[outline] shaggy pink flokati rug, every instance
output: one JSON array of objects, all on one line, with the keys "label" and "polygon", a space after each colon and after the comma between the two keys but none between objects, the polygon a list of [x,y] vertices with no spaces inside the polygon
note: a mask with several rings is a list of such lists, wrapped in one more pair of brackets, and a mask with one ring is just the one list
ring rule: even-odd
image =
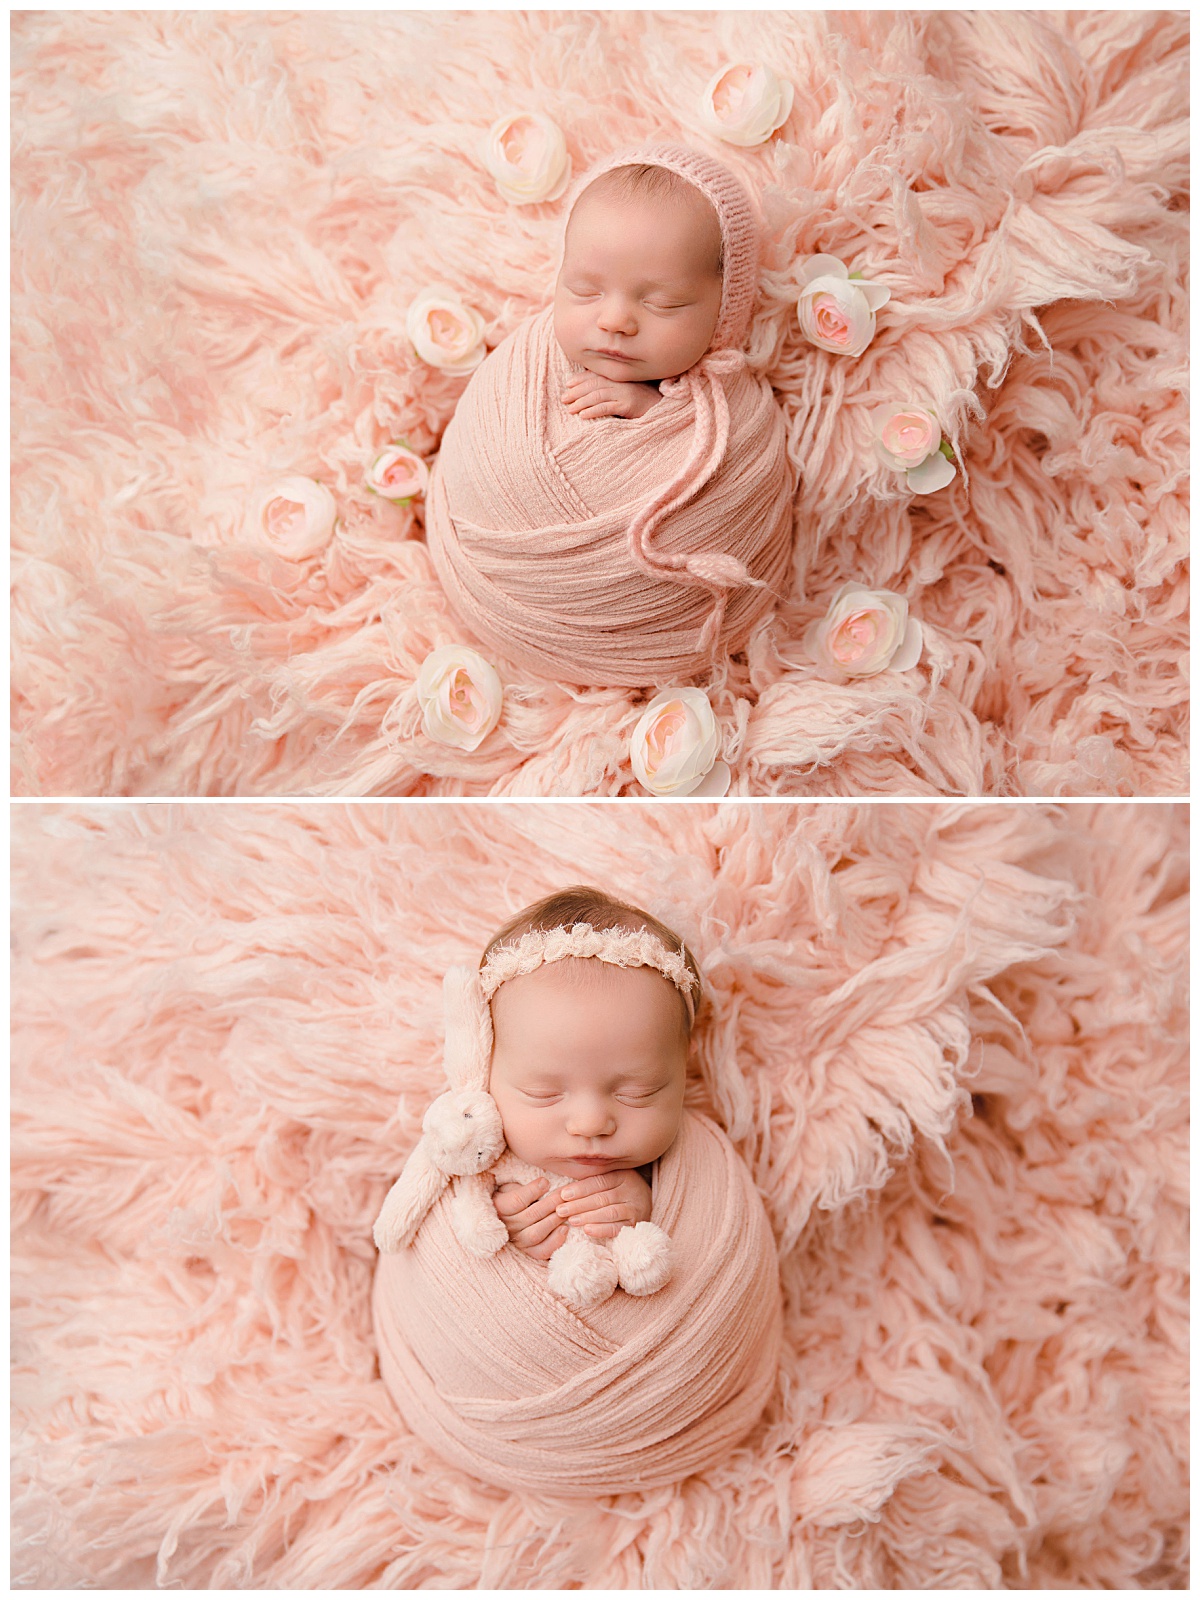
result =
[{"label": "shaggy pink flokati rug", "polygon": [[[563,128],[576,172],[616,147],[651,138],[701,144],[733,166],[763,206],[771,245],[751,350],[777,391],[801,480],[792,592],[746,652],[704,680],[742,794],[1171,794],[1186,790],[1184,737],[1187,39],[1185,12],[26,12],[13,18],[13,674],[17,789],[27,794],[617,794],[637,791],[627,756],[638,691],[582,689],[504,666],[505,717],[474,755],[446,749],[422,733],[414,676],[431,647],[468,638],[446,605],[422,540],[421,512],[374,499],[362,476],[378,449],[398,436],[431,457],[464,385],[420,362],[404,335],[405,309],[425,286],[444,283],[481,314],[492,346],[550,295],[563,202],[520,208],[500,198],[478,148],[497,117],[540,109]],[[801,645],[804,630],[848,579],[904,594],[928,641],[919,667],[838,686],[823,679]],[[891,289],[875,341],[857,362],[804,344],[795,319],[798,262],[823,251]],[[791,117],[773,140],[752,150],[708,140],[696,118],[700,92],[719,65],[761,60],[795,87]],[[335,494],[341,525],[321,557],[294,563],[255,552],[246,509],[260,488],[286,473],[316,477]],[[911,498],[871,454],[869,411],[900,398],[938,411],[962,465],[950,488]]]},{"label": "shaggy pink flokati rug", "polygon": [[[1187,833],[1182,807],[696,806],[21,807],[16,814],[13,1111],[13,1584],[19,1587],[426,1588],[1187,1587]],[[443,1464],[401,1424],[376,1373],[369,1304],[373,1218],[440,1087],[441,972],[476,952],[509,912],[578,879],[600,882],[664,918],[693,944],[712,1002],[688,1099],[723,1123],[759,1185],[780,1255],[786,1336],[778,1385],[761,1425],[719,1468],[664,1490],[579,1502],[491,1490]]]}]

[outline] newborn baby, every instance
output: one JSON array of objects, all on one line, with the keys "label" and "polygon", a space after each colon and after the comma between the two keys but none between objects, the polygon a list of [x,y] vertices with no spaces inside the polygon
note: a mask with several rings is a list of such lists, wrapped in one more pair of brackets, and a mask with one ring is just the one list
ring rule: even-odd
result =
[{"label": "newborn baby", "polygon": [[619,167],[601,175],[584,190],[570,215],[554,302],[554,334],[564,354],[576,369],[561,396],[568,410],[584,419],[643,416],[660,398],[659,381],[675,377],[695,364],[710,348],[721,311],[724,266],[721,228],[715,209],[696,187],[663,166],[641,164]]},{"label": "newborn baby", "polygon": [[750,198],[732,171],[702,151],[659,145],[612,157],[584,177],[569,212],[553,303],[514,330],[474,372],[445,434],[427,493],[425,538],[450,604],[499,663],[516,662],[568,683],[649,688],[676,684],[707,670],[725,653],[738,650],[785,589],[791,564],[794,483],[782,413],[764,376],[750,369],[743,350],[758,289],[759,232]]},{"label": "newborn baby", "polygon": [[[745,1164],[718,1125],[683,1105],[686,1062],[700,991],[699,969],[680,938],[648,914],[595,889],[576,887],[526,908],[492,939],[478,968],[453,968],[447,975],[445,1073],[451,1087],[425,1113],[422,1139],[385,1199],[374,1228],[380,1255],[372,1299],[381,1377],[409,1428],[448,1460],[492,1484],[537,1493],[594,1495],[661,1486],[723,1462],[757,1421],[773,1388],[781,1336],[777,1257],[765,1211]],[[569,1256],[620,1269],[599,1293],[562,1294],[555,1273]],[[640,1244],[657,1238],[669,1245],[668,1271],[654,1284],[636,1280]],[[521,1181],[537,1166],[549,1177],[506,1184],[510,1164]],[[549,1192],[564,1178],[569,1197]]]},{"label": "newborn baby", "polygon": [[500,1110],[509,1151],[525,1162],[573,1181],[554,1192],[545,1176],[529,1184],[499,1184],[493,1200],[513,1245],[545,1262],[576,1227],[595,1239],[608,1239],[651,1216],[650,1171],[676,1138],[682,1112],[689,1034],[687,1010],[678,991],[658,972],[648,967],[617,968],[595,960],[567,958],[505,982],[491,1002],[495,1039],[489,1089]]}]

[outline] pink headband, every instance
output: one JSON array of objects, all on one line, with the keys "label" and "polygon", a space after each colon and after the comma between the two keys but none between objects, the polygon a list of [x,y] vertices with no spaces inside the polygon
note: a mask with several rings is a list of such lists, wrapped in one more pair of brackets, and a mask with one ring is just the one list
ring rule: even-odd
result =
[{"label": "pink headband", "polygon": [[672,951],[650,930],[615,928],[599,930],[584,922],[572,926],[527,932],[512,944],[501,945],[488,956],[478,974],[483,997],[488,1002],[502,984],[546,964],[568,958],[592,958],[619,967],[647,966],[659,972],[677,987],[687,1007],[689,1023],[694,1022],[697,981],[682,955]]}]

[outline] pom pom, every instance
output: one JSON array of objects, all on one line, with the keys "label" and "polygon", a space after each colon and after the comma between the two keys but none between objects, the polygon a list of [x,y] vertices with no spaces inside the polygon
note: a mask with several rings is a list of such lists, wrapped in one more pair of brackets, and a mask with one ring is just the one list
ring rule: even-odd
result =
[{"label": "pom pom", "polygon": [[643,1221],[632,1227],[624,1227],[611,1242],[610,1248],[618,1271],[620,1287],[632,1295],[643,1296],[655,1293],[664,1286],[671,1276],[671,1243],[668,1235],[653,1222]]},{"label": "pom pom", "polygon": [[569,1238],[551,1257],[548,1267],[547,1283],[551,1291],[574,1310],[583,1312],[607,1299],[618,1285],[618,1270],[610,1252],[579,1232],[572,1232]]}]

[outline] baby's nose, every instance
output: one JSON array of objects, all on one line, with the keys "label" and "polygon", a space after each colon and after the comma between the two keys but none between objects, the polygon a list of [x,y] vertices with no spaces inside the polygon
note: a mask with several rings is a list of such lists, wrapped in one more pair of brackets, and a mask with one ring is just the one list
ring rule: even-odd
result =
[{"label": "baby's nose", "polygon": [[610,296],[602,303],[598,316],[598,325],[605,332],[617,332],[632,333],[636,331],[636,320],[631,306],[620,297]]},{"label": "baby's nose", "polygon": [[599,1137],[615,1131],[616,1121],[606,1103],[600,1100],[585,1099],[573,1101],[569,1107],[566,1122],[567,1132],[576,1137]]}]

